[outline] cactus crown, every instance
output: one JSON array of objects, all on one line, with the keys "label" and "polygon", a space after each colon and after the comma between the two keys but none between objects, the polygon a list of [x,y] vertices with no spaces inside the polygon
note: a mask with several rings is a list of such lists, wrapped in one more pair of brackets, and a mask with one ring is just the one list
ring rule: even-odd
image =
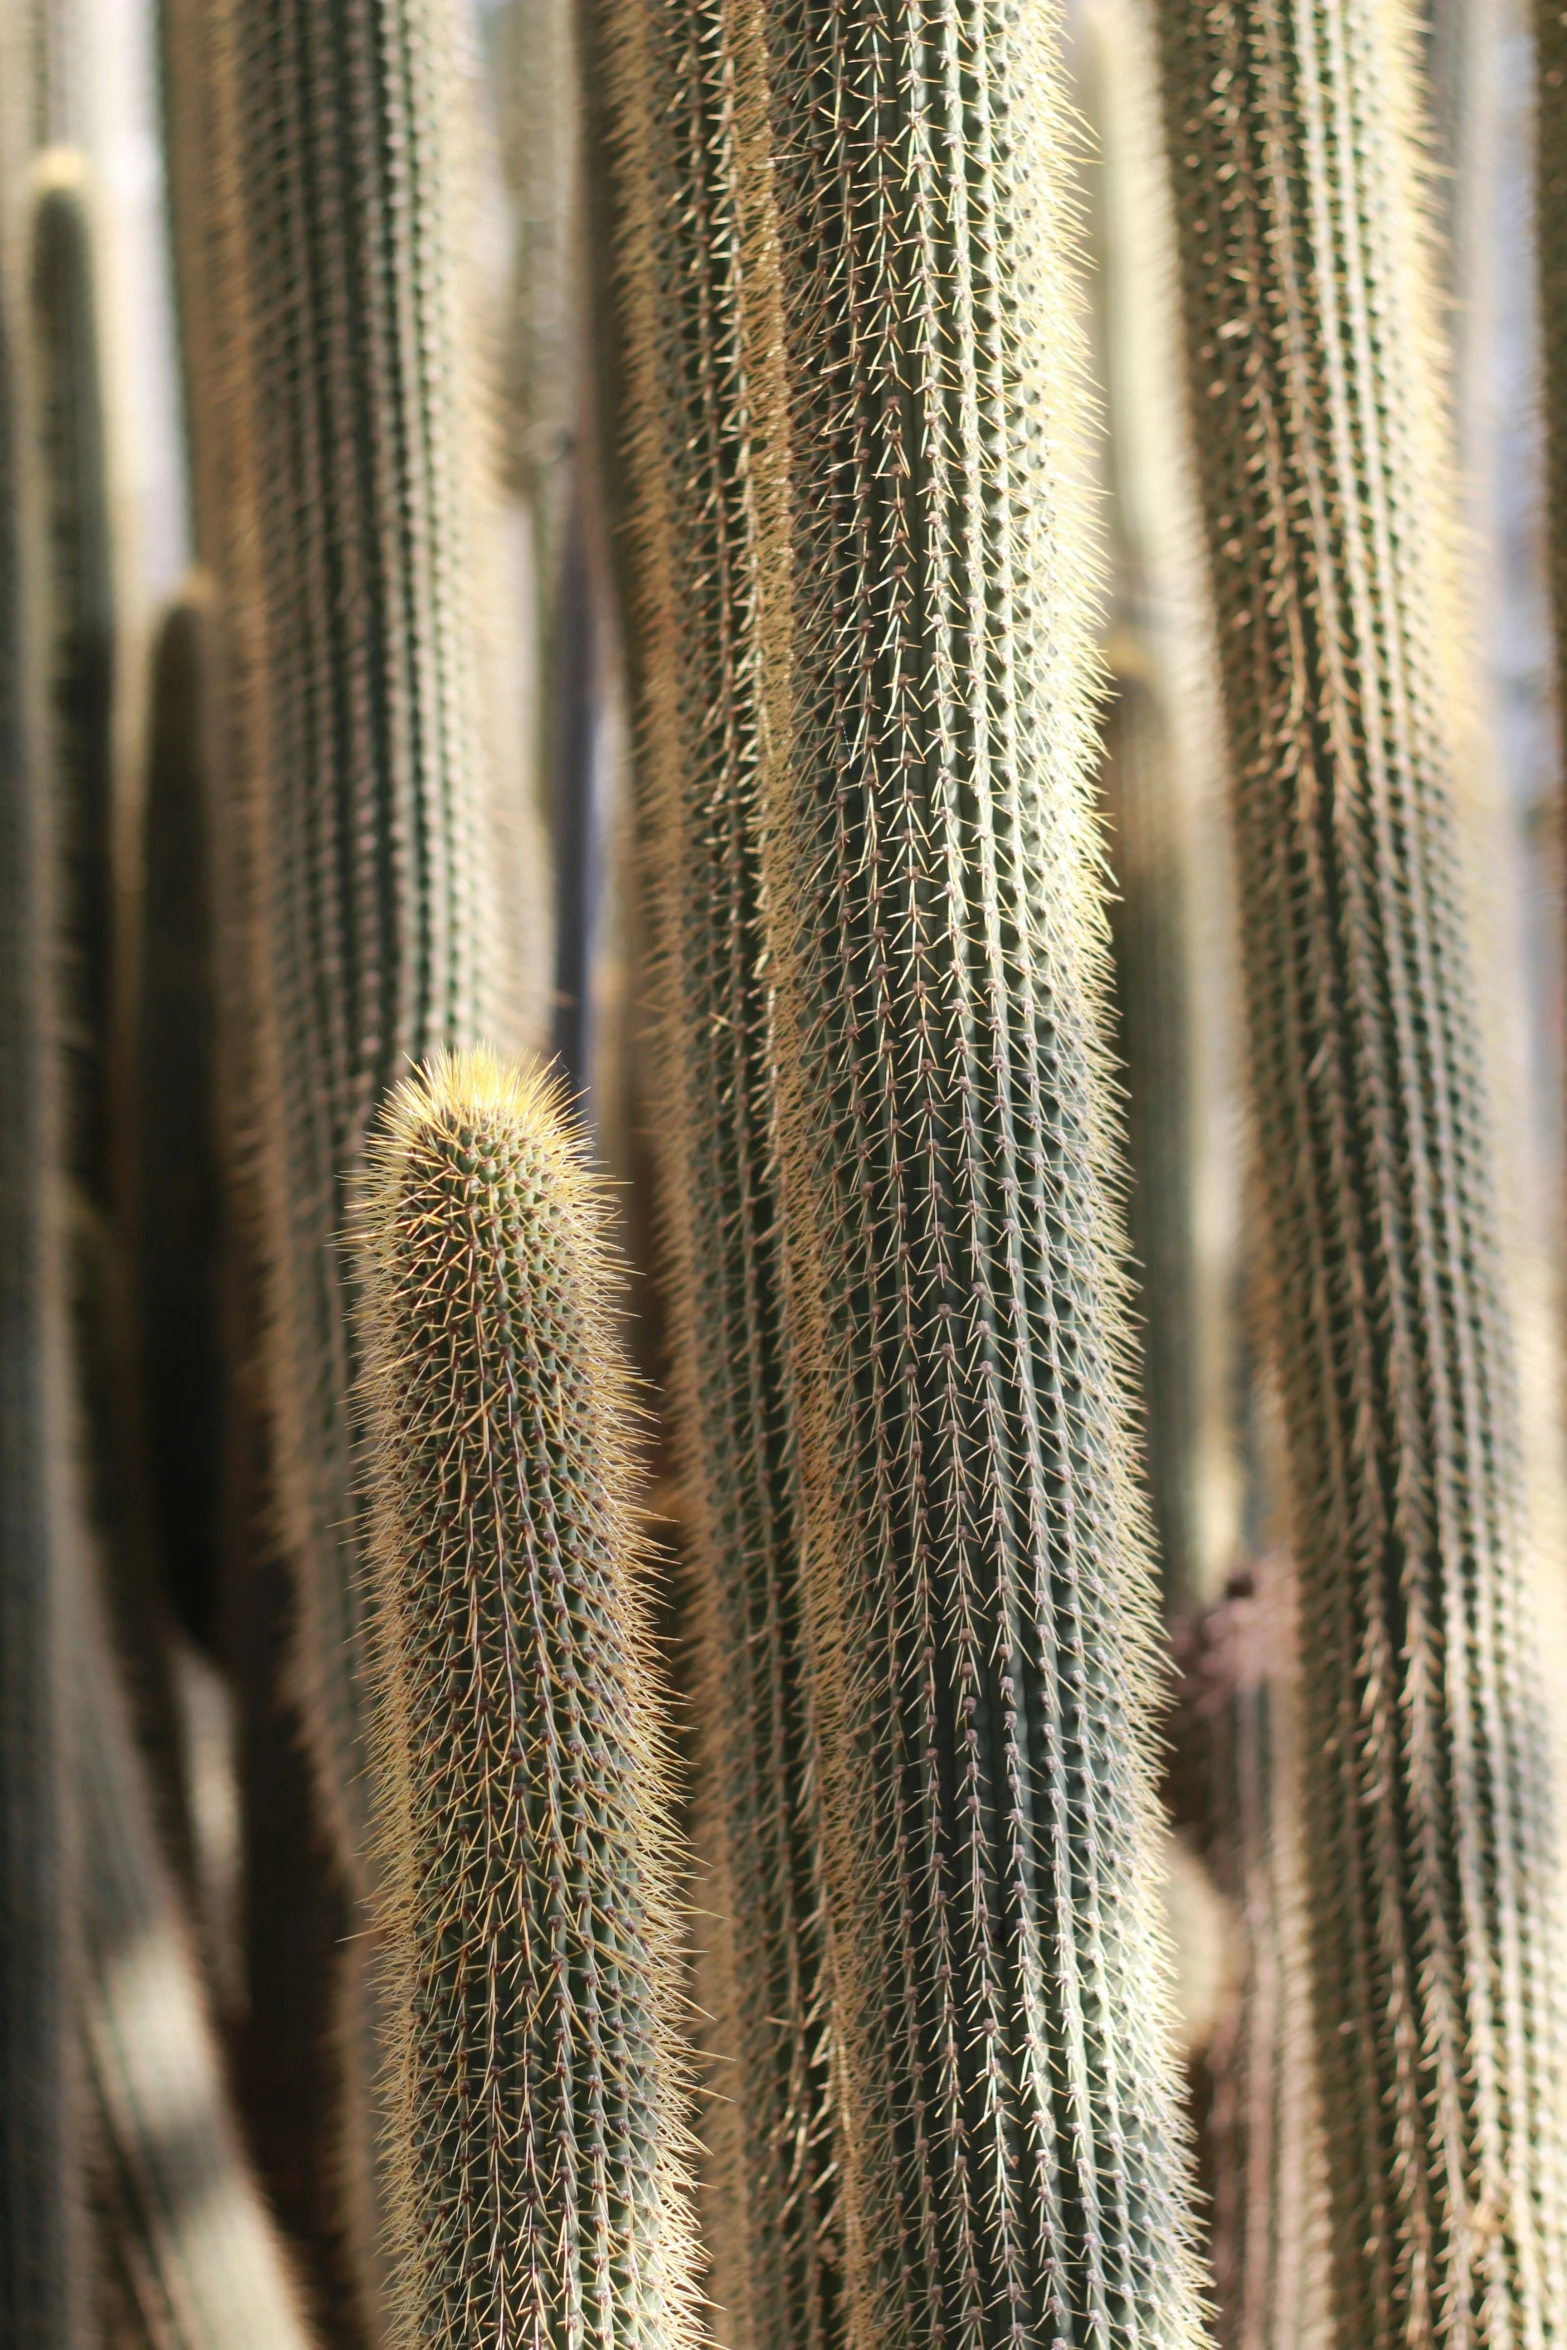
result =
[{"label": "cactus crown", "polygon": [[535,2341],[672,2346],[690,2340],[693,2253],[682,2168],[681,2083],[669,2017],[676,1960],[668,1769],[648,1699],[655,1680],[637,1568],[642,1546],[631,1501],[633,1398],[611,1319],[615,1268],[604,1234],[604,1204],[555,1082],[478,1051],[440,1059],[396,1094],[370,1152],[353,1224],[363,1285],[363,1401],[372,1507],[370,1562],[379,1706],[375,1742],[386,1929],[396,1990],[393,2176],[404,2340],[421,2344]]}]

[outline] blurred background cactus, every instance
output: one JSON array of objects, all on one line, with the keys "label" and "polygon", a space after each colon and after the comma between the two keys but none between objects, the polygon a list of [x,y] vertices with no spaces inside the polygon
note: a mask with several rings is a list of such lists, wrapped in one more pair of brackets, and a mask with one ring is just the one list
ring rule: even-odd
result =
[{"label": "blurred background cactus", "polygon": [[1066,0],[1056,8],[809,0],[15,0],[0,21],[0,2332],[26,2350],[582,2343],[856,2350],[931,2341],[1281,2350],[1564,2340],[1567,2246],[1559,1725],[1567,1716],[1567,1488],[1561,1452],[1562,890],[1564,18],[1545,1]]}]

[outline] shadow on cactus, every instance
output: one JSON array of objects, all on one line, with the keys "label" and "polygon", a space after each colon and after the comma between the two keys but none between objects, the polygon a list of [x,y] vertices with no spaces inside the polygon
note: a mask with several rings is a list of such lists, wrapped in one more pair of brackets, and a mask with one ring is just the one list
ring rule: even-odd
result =
[{"label": "shadow on cactus", "polygon": [[678,1939],[669,1770],[656,1722],[641,1539],[633,1503],[636,1413],[613,1319],[617,1269],[605,1237],[606,1203],[554,1080],[478,1051],[437,1060],[396,1094],[371,1144],[352,1223],[362,1295],[364,1466],[372,1513],[369,1573],[375,1685],[374,1794],[383,1865],[378,1906],[392,1987],[391,2166],[398,2266],[397,2339],[423,2345],[529,2341],[671,2350],[695,2338],[682,2079],[673,2018]]}]

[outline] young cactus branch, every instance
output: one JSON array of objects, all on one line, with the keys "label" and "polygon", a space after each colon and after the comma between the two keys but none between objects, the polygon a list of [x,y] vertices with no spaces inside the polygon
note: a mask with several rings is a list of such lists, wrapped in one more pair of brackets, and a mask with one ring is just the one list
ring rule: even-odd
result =
[{"label": "young cactus branch", "polygon": [[1167,0],[1159,12],[1198,462],[1223,661],[1257,1152],[1300,1593],[1306,1882],[1329,2187],[1336,2339],[1372,2350],[1432,2339],[1504,2345],[1552,2338],[1567,2291],[1555,1781],[1531,1592],[1531,1542],[1481,1007],[1464,908],[1441,530],[1450,477],[1430,368],[1430,299],[1417,219],[1408,21],[1376,0]]},{"label": "young cactus branch", "polygon": [[399,2266],[395,2338],[421,2350],[482,2350],[501,2342],[676,2350],[692,2339],[693,2239],[687,2212],[680,2078],[671,2016],[678,1959],[671,1810],[632,1496],[635,1420],[615,1329],[605,1210],[556,1086],[480,1051],[436,1062],[397,1092],[373,1140],[356,1210],[377,1722],[375,1773],[395,2050],[391,2149]]}]

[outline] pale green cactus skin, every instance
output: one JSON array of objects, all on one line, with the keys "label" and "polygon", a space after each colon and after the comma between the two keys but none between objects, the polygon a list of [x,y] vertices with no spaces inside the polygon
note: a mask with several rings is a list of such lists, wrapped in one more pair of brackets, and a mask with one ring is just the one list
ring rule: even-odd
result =
[{"label": "pale green cactus skin", "polygon": [[[672,1123],[701,1120],[681,1164],[704,1169],[698,1236],[726,1235],[694,1341],[712,1353],[690,1381],[716,1559],[734,1594],[768,1561],[713,1468],[769,1447],[767,1501],[787,1505],[773,1622],[803,1632],[805,1700],[819,1770],[847,2338],[1186,2343],[1198,2335],[1158,1941],[1145,1718],[1150,1603],[1115,1362],[1120,1332],[1098,1007],[1103,955],[1088,788],[1092,539],[1074,482],[1081,351],[1060,201],[1067,133],[1050,19],[939,10],[913,33],[887,9],[783,0],[672,17],[617,10],[612,129],[624,169],[622,276],[629,345],[636,645],[648,708],[666,962],[677,1025]],[[798,1734],[771,1694],[742,1732]],[[671,890],[672,836],[694,872]]]},{"label": "pale green cactus skin", "polygon": [[1498,2345],[1556,2338],[1566,2285],[1555,1787],[1536,1627],[1513,1336],[1500,1258],[1497,1156],[1460,870],[1442,509],[1450,484],[1431,358],[1426,260],[1417,231],[1408,24],[1399,10],[1340,0],[1288,11],[1267,0],[1173,0],[1159,11],[1196,445],[1223,658],[1258,1173],[1300,1592],[1306,1879],[1330,2202],[1334,2338],[1370,2349],[1435,2338]]},{"label": "pale green cactus skin", "polygon": [[619,1351],[605,1198],[551,1081],[480,1052],[440,1059],[398,1092],[373,1143],[353,1222],[362,1298],[364,1466],[372,1501],[377,1681],[376,1801],[385,1861],[380,1905],[393,2033],[392,2155],[398,2264],[393,2337],[402,2344],[472,2350],[507,2341],[673,2350],[692,2341],[695,2246],[683,2176],[686,2152],[673,2018],[678,1946],[671,1810],[633,1500],[635,1431],[629,1377]]}]

